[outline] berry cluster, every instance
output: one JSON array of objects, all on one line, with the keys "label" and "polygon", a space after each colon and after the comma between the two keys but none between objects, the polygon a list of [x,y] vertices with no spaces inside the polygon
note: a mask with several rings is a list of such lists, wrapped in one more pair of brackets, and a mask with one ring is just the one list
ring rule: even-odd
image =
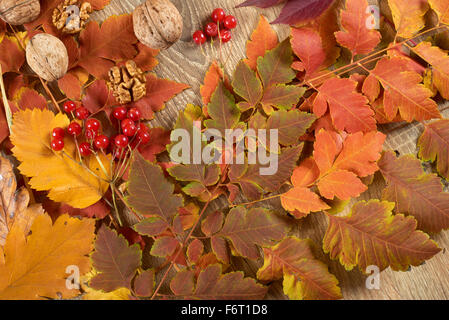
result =
[{"label": "berry cluster", "polygon": [[[112,113],[113,119],[119,122],[118,129],[119,133],[112,138],[102,134],[100,121],[94,118],[89,118],[90,112],[83,106],[77,108],[74,102],[68,100],[63,107],[65,112],[72,115],[74,119],[70,124],[66,131],[61,127],[53,128],[51,146],[54,151],[61,151],[64,147],[64,138],[66,133],[75,138],[77,142],[79,137],[82,141],[79,145],[79,151],[82,156],[86,157],[92,154],[93,150],[100,150],[107,151],[109,146],[119,151],[129,146],[133,149],[140,145],[146,145],[150,140],[150,135],[148,131],[148,127],[141,123],[141,112],[136,108],[127,109],[126,107],[116,107]],[[81,136],[84,130],[84,137]]]},{"label": "berry cluster", "polygon": [[219,36],[221,42],[225,43],[230,41],[232,37],[230,30],[234,29],[237,25],[237,21],[235,17],[231,15],[226,15],[225,11],[220,8],[216,8],[212,13],[211,17],[213,21],[207,24],[204,31],[202,30],[197,30],[193,35],[193,39],[196,44],[201,45],[205,43],[207,39],[206,35],[212,38]]}]

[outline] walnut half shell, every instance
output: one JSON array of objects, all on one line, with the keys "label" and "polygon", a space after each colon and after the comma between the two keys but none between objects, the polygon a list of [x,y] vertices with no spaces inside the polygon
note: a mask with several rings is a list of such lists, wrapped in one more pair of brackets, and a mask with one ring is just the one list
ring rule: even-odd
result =
[{"label": "walnut half shell", "polygon": [[20,25],[34,21],[38,17],[40,13],[40,4],[39,0],[0,0],[0,18],[6,22],[12,25]]},{"label": "walnut half shell", "polygon": [[148,0],[136,8],[133,13],[133,17],[134,31],[137,38],[144,44],[153,49],[166,49],[179,40],[182,34],[183,22],[181,15],[175,6],[168,0]]}]

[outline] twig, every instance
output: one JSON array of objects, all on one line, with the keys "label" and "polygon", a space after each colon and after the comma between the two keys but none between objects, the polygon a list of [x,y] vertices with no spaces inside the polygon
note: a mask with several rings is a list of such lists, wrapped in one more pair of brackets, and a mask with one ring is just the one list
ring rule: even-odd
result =
[{"label": "twig", "polygon": [[12,114],[8,101],[6,94],[5,85],[4,86],[2,67],[0,63],[0,81],[1,93],[7,122],[10,133],[11,133],[12,123]]}]

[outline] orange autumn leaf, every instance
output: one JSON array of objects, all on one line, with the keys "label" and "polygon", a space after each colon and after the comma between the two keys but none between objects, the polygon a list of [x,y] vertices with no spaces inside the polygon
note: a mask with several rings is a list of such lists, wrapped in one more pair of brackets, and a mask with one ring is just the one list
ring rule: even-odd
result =
[{"label": "orange autumn leaf", "polygon": [[405,217],[401,214],[393,215],[394,203],[384,201],[372,200],[368,202],[360,202],[354,205],[350,214],[345,217],[328,215],[329,225],[323,240],[323,249],[333,259],[339,259],[340,263],[348,270],[352,270],[357,264],[362,272],[368,272],[367,267],[371,265],[377,266],[381,271],[390,266],[394,270],[406,271],[410,265],[418,266],[424,261],[431,258],[441,250],[434,241],[429,239],[427,234],[416,230],[417,224],[416,220],[411,217]]},{"label": "orange autumn leaf", "polygon": [[379,43],[382,35],[376,30],[367,28],[367,22],[372,15],[367,11],[368,7],[368,2],[365,0],[346,0],[346,9],[341,11],[341,24],[344,31],[340,31],[335,34],[337,41],[343,46],[349,49],[354,56],[358,54],[370,54]]},{"label": "orange autumn leaf", "polygon": [[306,77],[310,77],[320,69],[326,59],[326,54],[324,50],[320,34],[315,30],[311,28],[291,28],[291,44],[294,54],[300,58],[301,62],[296,62],[293,64],[293,68],[299,71],[306,71]]},{"label": "orange autumn leaf", "polygon": [[396,57],[391,58],[384,58],[377,63],[376,67],[372,70],[366,69],[370,74],[365,81],[362,90],[373,102],[380,91],[380,84],[384,89],[383,101],[385,113],[390,120],[394,119],[398,113],[405,121],[410,122],[414,120],[420,121],[435,118],[441,118],[436,102],[430,98],[434,94],[421,83],[422,77],[417,72],[410,70],[407,59]]},{"label": "orange autumn leaf", "polygon": [[439,20],[439,22],[445,24],[449,24],[449,3],[445,0],[428,0],[428,2],[431,8],[437,13]]},{"label": "orange autumn leaf", "polygon": [[301,218],[305,216],[311,212],[316,212],[329,209],[330,208],[325,202],[321,200],[319,196],[306,187],[294,187],[287,192],[281,195],[281,203],[284,209],[291,212],[297,218]]},{"label": "orange autumn leaf", "polygon": [[392,13],[393,19],[398,36],[405,38],[410,38],[423,29],[425,25],[425,21],[424,17],[429,9],[428,0],[387,0]]},{"label": "orange autumn leaf", "polygon": [[[47,109],[47,102],[44,96],[39,93],[33,89],[26,87],[21,87],[15,94],[13,101],[19,110],[32,109],[36,108],[41,109]],[[11,108],[13,112],[18,111],[12,104]]]},{"label": "orange autumn leaf", "polygon": [[79,295],[79,290],[70,288],[66,285],[67,267],[72,266],[77,266],[81,275],[88,272],[91,264],[88,254],[92,251],[95,225],[95,220],[71,218],[67,215],[61,216],[53,225],[51,219],[48,215],[44,214],[36,217],[31,227],[31,234],[26,236],[20,226],[14,224],[7,237],[4,249],[4,263],[0,264],[0,299],[33,299],[58,298],[58,293],[61,293],[63,298],[69,298]]},{"label": "orange autumn leaf", "polygon": [[312,158],[307,158],[294,170],[291,179],[293,185],[297,187],[307,187],[314,183],[319,177],[320,173],[319,169],[316,164],[315,160]]},{"label": "orange autumn leaf", "polygon": [[429,42],[422,42],[412,49],[412,51],[419,55],[423,59],[432,66],[432,72],[431,70],[433,84],[439,91],[443,98],[449,99],[449,57],[447,53],[438,47],[434,46]]},{"label": "orange autumn leaf", "polygon": [[243,60],[252,68],[250,69],[256,70],[258,57],[263,57],[267,51],[272,49],[276,47],[279,43],[278,36],[265,17],[262,14],[257,27],[254,31],[251,36],[251,40],[247,40],[247,46],[246,51],[247,59]]},{"label": "orange autumn leaf", "polygon": [[347,200],[351,198],[351,197],[355,197],[366,191],[368,188],[362,182],[354,173],[344,170],[336,170],[326,175],[318,181],[317,186],[321,195],[326,198],[331,200],[336,197],[341,200]]},{"label": "orange autumn leaf", "polygon": [[0,43],[0,62],[2,73],[13,72],[19,72],[19,70],[25,62],[25,54],[24,50],[22,50],[17,41],[14,37],[4,36]]},{"label": "orange autumn leaf", "polygon": [[210,102],[212,95],[217,88],[219,83],[224,77],[223,70],[219,67],[217,62],[215,60],[209,68],[204,79],[204,84],[200,88],[200,92],[204,106],[207,106]]},{"label": "orange autumn leaf", "polygon": [[319,93],[314,102],[313,109],[314,114],[320,117],[324,115],[329,107],[334,126],[339,130],[345,130],[350,133],[360,132],[358,131],[367,132],[372,131],[377,129],[376,122],[374,118],[374,113],[368,104],[368,99],[357,91],[357,82],[349,79],[337,78],[326,80],[323,85],[317,89]]}]

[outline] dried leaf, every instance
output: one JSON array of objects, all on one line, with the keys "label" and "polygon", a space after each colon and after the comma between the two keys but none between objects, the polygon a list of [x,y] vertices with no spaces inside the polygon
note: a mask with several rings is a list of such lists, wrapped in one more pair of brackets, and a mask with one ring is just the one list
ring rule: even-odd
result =
[{"label": "dried leaf", "polygon": [[425,25],[425,21],[424,16],[429,9],[428,0],[388,0],[389,6],[392,12],[394,22],[398,36],[405,38],[411,38],[422,29],[423,29]]},{"label": "dried leaf", "polygon": [[198,239],[194,239],[190,244],[187,249],[187,256],[190,262],[194,264],[198,262],[204,251],[204,245],[202,241]]},{"label": "dried leaf", "polygon": [[134,281],[134,291],[138,296],[143,297],[149,297],[153,294],[155,285],[155,270],[153,269],[148,269],[137,275]]},{"label": "dried leaf", "polygon": [[264,248],[264,265],[257,271],[257,279],[264,281],[269,281],[278,280],[284,277],[284,292],[292,299],[300,299],[311,300],[316,299],[323,300],[338,299],[342,298],[341,291],[338,285],[338,281],[335,276],[329,273],[327,266],[323,263],[315,258],[311,250],[312,242],[310,239],[304,240],[293,237],[288,237],[278,244],[272,247]]},{"label": "dried leaf", "polygon": [[339,259],[340,263],[349,271],[357,264],[362,272],[367,272],[366,268],[371,265],[377,266],[381,271],[390,266],[394,270],[406,271],[410,265],[419,266],[423,261],[431,258],[441,250],[425,233],[416,230],[417,222],[411,217],[405,217],[400,214],[392,215],[394,204],[389,202],[381,202],[377,200],[372,200],[368,202],[359,202],[354,205],[350,214],[345,217],[328,215],[329,225],[323,240],[323,249],[333,259]]},{"label": "dried leaf", "polygon": [[204,84],[200,86],[200,91],[204,107],[207,106],[210,102],[212,95],[216,90],[219,84],[224,78],[223,70],[219,67],[217,62],[213,61],[207,72],[204,80]]},{"label": "dried leaf", "polygon": [[425,174],[420,161],[411,155],[399,157],[398,159],[393,152],[386,152],[382,157],[379,162],[380,171],[387,182],[387,186],[382,195],[382,198],[396,203],[396,207],[398,212],[409,214],[414,216],[418,222],[418,228],[430,232],[440,232],[441,230],[449,228],[449,193],[443,192],[443,186],[439,178],[432,174]]},{"label": "dried leaf", "polygon": [[309,189],[304,187],[294,187],[287,192],[281,195],[281,201],[282,205],[287,211],[291,211],[293,215],[297,218],[302,218],[311,212],[318,212],[324,210],[331,209],[325,202],[321,200],[317,194],[313,192]]},{"label": "dried leaf", "polygon": [[444,119],[425,125],[425,129],[418,142],[419,151],[418,155],[422,160],[434,162],[437,160],[437,169],[440,175],[449,181],[449,120]]},{"label": "dried leaf", "polygon": [[428,2],[431,8],[437,13],[439,20],[440,23],[445,24],[449,24],[449,3],[446,2],[448,1],[442,0],[428,0]]},{"label": "dried leaf", "polygon": [[199,273],[196,283],[194,277],[194,272],[185,270],[177,273],[170,283],[170,288],[174,295],[179,298],[190,299],[221,300],[253,300],[262,299],[267,292],[267,288],[259,284],[253,278],[244,278],[243,272],[234,272],[222,274],[222,266],[215,264],[209,266]]},{"label": "dried leaf", "polygon": [[25,52],[21,48],[18,43],[18,42],[15,38],[8,36],[4,36],[0,43],[0,63],[3,73],[12,72],[19,72],[20,68],[21,68],[25,61]]},{"label": "dried leaf", "polygon": [[122,235],[118,235],[115,231],[110,229],[103,225],[99,230],[95,242],[95,250],[92,256],[93,267],[99,272],[89,281],[89,286],[97,290],[101,290],[107,292],[111,292],[120,288],[126,288],[131,289],[131,282],[138,268],[140,267],[142,254],[138,245],[128,246],[128,243]]},{"label": "dried leaf", "polygon": [[371,53],[381,40],[381,34],[376,30],[368,28],[367,22],[373,16],[368,10],[368,2],[365,0],[347,0],[345,10],[341,10],[340,19],[343,31],[340,31],[335,34],[337,41],[343,46],[347,48],[352,52],[353,56],[360,54],[367,54]]},{"label": "dried leaf", "polygon": [[284,237],[290,228],[287,220],[274,212],[263,208],[253,208],[247,211],[244,207],[238,207],[231,210],[227,216],[222,230],[216,236],[224,237],[231,242],[236,254],[252,259],[257,259],[259,255],[256,245],[265,246],[272,244],[273,240],[279,240]]},{"label": "dried leaf", "polygon": [[[84,163],[89,168],[89,172],[76,161],[77,155],[75,143],[70,139],[65,139],[64,153],[54,152],[50,146],[50,136],[52,128],[58,127],[66,128],[70,122],[67,116],[62,114],[54,115],[50,110],[29,109],[15,113],[14,124],[12,129],[11,140],[15,146],[13,152],[17,159],[22,162],[19,168],[22,174],[31,177],[30,182],[31,187],[40,191],[49,190],[49,198],[57,202],[64,202],[75,208],[85,208],[99,201],[110,186],[106,181],[98,179],[110,179],[110,157],[100,154],[99,158],[107,172],[106,176],[94,155],[84,159]],[[91,172],[96,173],[95,177]]]},{"label": "dried leaf", "polygon": [[245,110],[253,108],[258,104],[262,97],[263,91],[262,84],[260,80],[255,73],[247,64],[242,61],[240,61],[235,70],[232,83],[233,88],[235,93],[236,93],[246,101]]},{"label": "dried leaf", "polygon": [[306,88],[294,85],[287,85],[282,84],[278,85],[274,85],[265,90],[261,103],[266,113],[271,114],[268,108],[273,107],[280,109],[289,110],[297,105],[299,101],[306,91]]},{"label": "dried leaf", "polygon": [[68,266],[77,266],[81,275],[90,270],[90,262],[87,256],[92,249],[92,242],[94,238],[94,220],[86,219],[81,220],[64,215],[57,219],[53,226],[51,219],[48,215],[40,215],[35,218],[31,228],[31,234],[27,238],[19,225],[14,225],[7,237],[4,249],[5,263],[0,265],[0,299],[29,299],[58,298],[58,292],[65,298],[73,297],[79,294],[79,289],[69,289],[66,284],[67,275],[66,271]]},{"label": "dried leaf", "polygon": [[180,244],[179,241],[172,237],[163,237],[156,239],[151,249],[150,254],[157,257],[161,257],[166,258],[171,256],[175,254],[176,249],[179,248]]},{"label": "dried leaf", "polygon": [[318,31],[311,28],[291,28],[291,46],[296,56],[300,58],[301,62],[293,64],[294,69],[306,72],[306,79],[309,78],[317,72],[323,65],[326,59],[326,53],[323,47],[322,39]]}]

